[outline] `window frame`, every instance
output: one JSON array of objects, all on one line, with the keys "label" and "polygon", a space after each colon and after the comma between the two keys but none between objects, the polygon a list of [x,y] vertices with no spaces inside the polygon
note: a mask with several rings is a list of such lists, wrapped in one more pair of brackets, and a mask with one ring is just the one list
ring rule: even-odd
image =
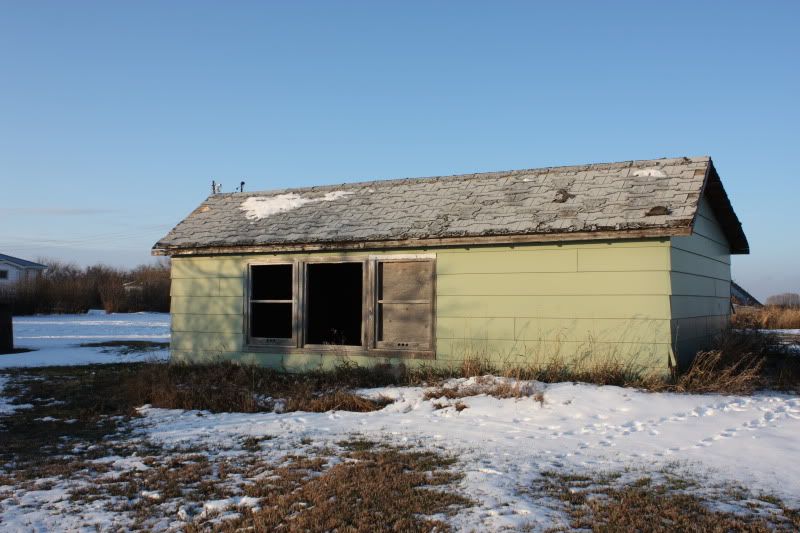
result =
[{"label": "window frame", "polygon": [[[296,346],[298,337],[297,331],[298,297],[298,286],[297,261],[281,259],[283,260],[251,262],[247,264],[247,273],[245,291],[245,315],[244,326],[248,346]],[[290,338],[256,337],[252,336],[252,303],[285,303],[291,302],[292,335]],[[253,277],[253,267],[262,266],[276,266],[279,265],[290,265],[292,269],[292,300],[268,300],[252,299]]]},{"label": "window frame", "polygon": [[[436,348],[436,277],[437,259],[436,254],[371,254],[318,256],[288,259],[279,257],[258,260],[246,263],[246,283],[243,304],[245,316],[243,326],[247,349],[256,352],[291,354],[336,354],[419,359],[434,359]],[[306,344],[307,325],[306,304],[308,299],[307,286],[308,265],[320,263],[362,263],[362,312],[361,345]],[[431,265],[430,343],[426,347],[414,342],[402,347],[392,346],[387,343],[378,341],[378,299],[378,274],[379,262],[391,262],[428,261]],[[252,266],[286,264],[292,265],[293,294],[292,307],[292,339],[270,339],[251,336],[251,305],[259,300],[251,300]]]},{"label": "window frame", "polygon": [[[372,259],[374,278],[372,283],[374,311],[371,313],[373,334],[373,348],[377,350],[398,351],[431,351],[435,349],[436,313],[436,262],[435,258],[418,255],[407,256],[399,255],[390,255],[388,256],[377,256]],[[398,263],[422,262],[431,264],[431,277],[430,281],[431,293],[430,299],[423,301],[429,304],[429,341],[426,345],[418,342],[408,342],[398,347],[397,341],[379,341],[379,331],[381,304],[388,303],[379,299],[381,279],[378,277],[381,271],[380,264],[393,262]],[[421,301],[408,301],[397,301],[393,303],[400,303],[405,302],[420,305]]]},{"label": "window frame", "polygon": [[[315,257],[305,258],[298,263],[301,274],[301,302],[299,313],[301,337],[297,347],[303,349],[317,351],[354,352],[361,352],[368,348],[368,337],[367,333],[368,323],[368,297],[370,293],[368,270],[369,266],[364,258],[360,257]],[[308,299],[307,284],[309,264],[341,264],[344,263],[362,263],[362,312],[361,345],[353,345],[314,344],[306,342],[308,323],[306,309],[306,303]]]}]

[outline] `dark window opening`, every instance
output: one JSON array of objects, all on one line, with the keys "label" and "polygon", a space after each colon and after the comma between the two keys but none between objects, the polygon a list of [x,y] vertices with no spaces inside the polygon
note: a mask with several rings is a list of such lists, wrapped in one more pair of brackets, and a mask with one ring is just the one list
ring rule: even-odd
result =
[{"label": "dark window opening", "polygon": [[363,267],[362,263],[321,263],[307,265],[307,307],[307,322],[306,343],[311,344],[328,344],[358,346],[362,345]]},{"label": "dark window opening", "polygon": [[256,265],[252,266],[251,275],[252,290],[251,291],[251,300],[292,300],[292,275],[293,265],[289,264],[277,264],[275,265]]},{"label": "dark window opening", "polygon": [[277,264],[275,265],[252,265],[251,270],[250,321],[250,336],[256,338],[289,339],[293,338],[293,264]]},{"label": "dark window opening", "polygon": [[0,279],[8,279],[8,270],[0,270]]}]

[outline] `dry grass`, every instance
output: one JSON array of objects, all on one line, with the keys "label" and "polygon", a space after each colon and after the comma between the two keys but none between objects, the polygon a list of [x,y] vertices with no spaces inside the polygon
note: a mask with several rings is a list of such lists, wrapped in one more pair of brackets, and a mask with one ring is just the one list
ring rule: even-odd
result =
[{"label": "dry grass", "polygon": [[491,375],[485,375],[474,379],[470,384],[443,385],[433,388],[424,393],[424,399],[457,399],[474,396],[485,395],[503,399],[508,398],[518,398],[534,396],[538,393],[534,383],[515,379],[500,380]]},{"label": "dry grass", "polygon": [[722,349],[704,352],[699,352],[687,370],[676,375],[674,379],[666,382],[661,390],[666,390],[674,392],[739,394],[750,394],[763,383],[762,374],[764,363],[764,358],[754,354],[745,353],[739,358],[734,359]]},{"label": "dry grass", "polygon": [[134,405],[150,404],[157,407],[218,412],[306,411],[313,412],[340,410],[363,412],[378,410],[392,402],[385,398],[369,399],[354,394],[350,388],[385,383],[393,378],[390,373],[345,366],[329,372],[312,372],[300,375],[294,375],[260,367],[230,363],[218,363],[209,365],[145,364],[125,382],[125,387]]},{"label": "dry grass", "polygon": [[429,452],[404,451],[394,448],[383,448],[378,450],[356,450],[343,455],[346,461],[326,469],[319,464],[315,475],[310,475],[307,458],[294,458],[285,465],[273,471],[270,477],[246,487],[246,495],[263,498],[262,508],[256,511],[243,509],[241,518],[226,522],[219,528],[223,531],[240,531],[244,530],[302,532],[311,531],[370,532],[409,532],[450,531],[447,523],[429,517],[440,514],[452,514],[473,503],[464,497],[442,490],[462,477],[449,469],[456,460]]},{"label": "dry grass", "polygon": [[[73,484],[69,492],[74,505],[105,501],[109,511],[128,513],[131,528],[147,530],[174,520],[181,507],[188,509],[189,531],[254,529],[258,531],[286,530],[391,531],[447,531],[448,526],[430,515],[450,514],[472,503],[449,488],[462,477],[451,469],[456,459],[434,453],[387,447],[361,437],[340,443],[337,449],[318,449],[306,439],[299,441],[311,455],[291,456],[283,463],[271,463],[260,453],[271,436],[245,438],[231,444],[233,453],[215,453],[205,449],[163,450],[130,434],[126,423],[134,413],[141,390],[135,384],[168,365],[122,364],[78,367],[45,368],[10,371],[11,380],[5,393],[33,406],[3,417],[0,426],[0,485],[22,490],[43,490],[69,479]],[[242,374],[255,380],[254,390],[288,391],[301,382],[304,393],[315,393],[310,383],[324,391],[303,404],[303,408],[372,410],[372,401],[357,397],[354,404],[346,405],[351,399],[341,390],[325,393],[331,380],[362,385],[367,376],[358,370],[339,370],[338,378],[327,374],[300,376],[261,374],[259,370],[221,366],[197,369],[173,368],[183,379],[182,386],[203,385],[214,373],[228,373],[223,386],[243,385]],[[243,495],[263,498],[260,510],[242,509],[234,522],[218,522],[214,513],[201,514],[203,502]],[[150,468],[117,470],[111,463],[94,461],[107,456],[134,456]],[[235,453],[237,448],[248,451],[244,454]],[[51,416],[55,421],[36,420]],[[223,393],[215,401],[223,402]]]},{"label": "dry grass", "polygon": [[758,389],[791,390],[800,390],[800,360],[785,351],[771,335],[751,331],[743,332],[728,330],[718,338],[712,350],[698,353],[689,368],[679,372],[661,389],[678,392],[739,394],[748,394]]},{"label": "dry grass", "polygon": [[643,531],[658,533],[671,533],[677,531],[725,533],[735,531],[758,533],[796,531],[800,524],[800,515],[796,510],[788,508],[777,498],[765,497],[760,500],[746,493],[728,496],[730,500],[743,499],[737,506],[741,512],[714,509],[714,501],[699,495],[687,493],[683,488],[692,482],[679,480],[666,483],[655,483],[647,476],[625,484],[612,483],[604,476],[578,476],[552,472],[542,472],[543,480],[534,487],[539,493],[559,500],[569,519],[569,527],[552,529],[552,531],[590,530],[598,532]]},{"label": "dry grass", "polygon": [[795,308],[775,306],[766,306],[762,308],[740,308],[732,315],[731,320],[732,327],[739,329],[800,329],[800,308]]}]

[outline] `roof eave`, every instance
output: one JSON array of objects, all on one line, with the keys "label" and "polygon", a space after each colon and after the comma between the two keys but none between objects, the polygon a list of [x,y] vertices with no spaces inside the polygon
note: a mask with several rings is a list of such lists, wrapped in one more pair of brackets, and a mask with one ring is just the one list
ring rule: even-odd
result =
[{"label": "roof eave", "polygon": [[750,253],[749,244],[740,222],[734,210],[720,178],[711,160],[710,161],[703,188],[703,194],[707,199],[709,204],[729,243],[731,255],[744,255]]},{"label": "roof eave", "polygon": [[306,243],[289,243],[201,246],[173,246],[157,244],[150,253],[155,256],[214,255],[269,253],[291,253],[327,251],[398,249],[484,246],[499,246],[540,243],[564,243],[571,242],[632,240],[641,239],[661,239],[678,236],[686,236],[691,234],[691,227],[688,219],[685,224],[666,227],[637,229],[559,233],[518,234],[478,236],[388,240],[324,242]]}]

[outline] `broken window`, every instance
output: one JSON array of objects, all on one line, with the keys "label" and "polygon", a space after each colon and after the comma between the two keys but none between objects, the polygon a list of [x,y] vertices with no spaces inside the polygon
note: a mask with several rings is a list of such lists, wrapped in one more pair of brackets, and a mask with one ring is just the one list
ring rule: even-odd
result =
[{"label": "broken window", "polygon": [[432,352],[434,345],[435,260],[427,256],[386,257],[336,262],[302,261],[295,263],[250,264],[249,287],[247,297],[248,316],[246,320],[249,343],[256,345],[270,345],[312,350],[328,346],[360,347],[364,350]]},{"label": "broken window", "polygon": [[363,263],[308,263],[306,273],[305,309],[306,317],[306,344],[324,344],[362,346],[363,299]]},{"label": "broken window", "polygon": [[391,261],[377,261],[376,330],[376,345],[381,348],[404,349],[428,349],[432,348],[433,330],[434,266],[433,261],[425,260]]},{"label": "broken window", "polygon": [[251,265],[250,270],[250,337],[260,339],[276,339],[291,340],[293,336],[293,305],[294,299],[293,264],[269,264],[267,265]]}]

